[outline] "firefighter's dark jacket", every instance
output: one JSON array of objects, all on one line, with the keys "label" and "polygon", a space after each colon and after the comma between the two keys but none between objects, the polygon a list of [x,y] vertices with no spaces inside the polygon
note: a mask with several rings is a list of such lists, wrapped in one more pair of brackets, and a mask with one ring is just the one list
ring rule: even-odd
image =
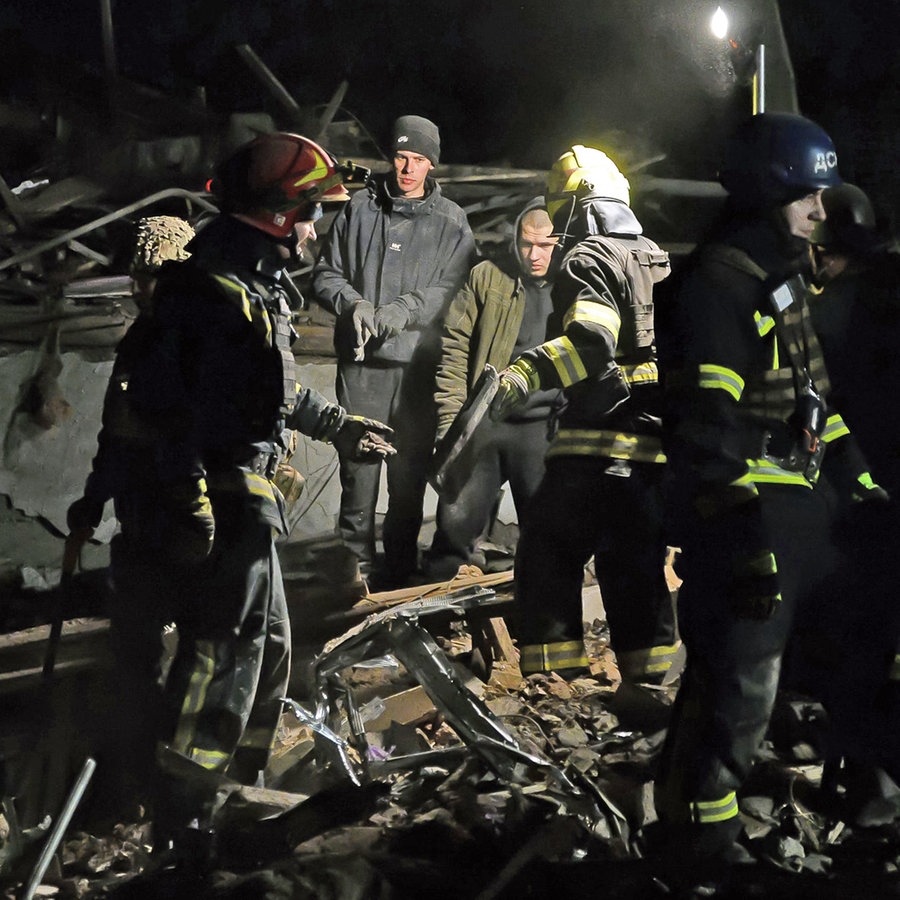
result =
[{"label": "firefighter's dark jacket", "polygon": [[370,340],[366,347],[366,361],[393,364],[409,363],[426,330],[437,324],[468,273],[474,253],[474,239],[462,208],[442,195],[440,186],[433,178],[426,179],[426,195],[420,199],[409,199],[391,194],[392,173],[374,176],[364,190],[357,191],[335,219],[314,271],[313,286],[317,299],[338,316],[334,343],[340,360],[353,361],[355,340],[348,316],[356,304],[365,299],[376,308],[395,303],[405,310],[409,321],[401,333],[385,340]]},{"label": "firefighter's dark jacket", "polygon": [[559,336],[521,355],[537,368],[541,388],[563,387],[566,405],[558,418],[559,429],[547,455],[597,455],[651,462],[663,461],[659,445],[658,378],[654,341],[653,285],[667,277],[670,271],[668,255],[641,233],[642,227],[628,206],[616,200],[589,200],[590,221],[603,232],[586,235],[565,255],[553,285],[553,313],[547,332]]},{"label": "firefighter's dark jacket", "polygon": [[133,361],[128,393],[130,407],[156,434],[153,458],[156,476],[162,486],[205,477],[211,491],[232,490],[252,497],[263,515],[276,526],[282,525],[271,477],[285,446],[285,429],[295,429],[320,440],[332,436],[347,414],[316,391],[297,386],[291,345],[294,336],[285,294],[279,284],[284,261],[273,238],[231,216],[220,216],[200,231],[189,246],[191,259],[164,266],[155,292],[152,331],[139,358]]},{"label": "firefighter's dark jacket", "polygon": [[[801,452],[799,466],[784,462],[804,440],[799,423],[800,394],[807,375],[824,402],[820,440],[825,452],[821,470],[841,489],[849,490],[867,466],[839,413],[828,405],[828,377],[809,313],[805,289],[790,308],[790,318],[779,321],[771,297],[772,292],[798,273],[802,279],[810,266],[806,243],[783,233],[774,220],[731,218],[715,240],[699,248],[678,275],[680,283],[672,298],[658,310],[657,338],[666,393],[664,447],[676,489],[673,506],[690,512],[673,520],[688,526],[692,515],[712,516],[741,508],[741,534],[735,541],[757,544],[760,552],[770,550],[756,503],[745,502],[756,497],[759,483],[803,485],[811,489],[819,477],[816,468],[805,466]],[[792,355],[787,343],[792,339],[798,352]]]}]

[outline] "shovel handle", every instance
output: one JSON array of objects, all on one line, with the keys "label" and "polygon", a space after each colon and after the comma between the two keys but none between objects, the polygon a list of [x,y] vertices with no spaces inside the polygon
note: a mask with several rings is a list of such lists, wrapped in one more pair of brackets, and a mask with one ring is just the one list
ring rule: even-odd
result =
[{"label": "shovel handle", "polygon": [[95,531],[90,527],[74,530],[65,538],[60,588],[61,595],[55,604],[44,662],[42,670],[42,678],[47,682],[52,678],[65,614],[65,605],[72,576],[79,564],[80,552],[83,546]]}]

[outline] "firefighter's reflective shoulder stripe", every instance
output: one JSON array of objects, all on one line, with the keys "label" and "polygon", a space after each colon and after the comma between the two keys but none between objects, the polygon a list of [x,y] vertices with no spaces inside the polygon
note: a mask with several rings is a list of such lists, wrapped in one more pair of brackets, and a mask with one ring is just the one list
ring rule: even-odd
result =
[{"label": "firefighter's reflective shoulder stripe", "polygon": [[697,385],[702,389],[713,389],[722,390],[729,394],[736,401],[740,401],[745,385],[744,379],[732,369],[718,365],[706,363],[702,363],[698,366]]},{"label": "firefighter's reflective shoulder stripe", "polygon": [[522,645],[520,659],[520,667],[523,675],[554,671],[563,669],[582,668],[587,668],[589,664],[583,641],[576,641]]},{"label": "firefighter's reflective shoulder stripe", "polygon": [[617,343],[621,326],[621,317],[618,310],[604,304],[591,301],[580,300],[573,303],[563,318],[563,331],[568,330],[569,326],[574,323],[583,325],[587,327],[598,326],[609,332],[612,336],[614,345]]},{"label": "firefighter's reflective shoulder stripe", "polygon": [[271,318],[263,302],[254,302],[246,286],[237,280],[223,275],[213,273],[212,277],[219,287],[223,296],[239,308],[246,319],[265,336],[267,343],[272,343],[272,325]]},{"label": "firefighter's reflective shoulder stripe", "polygon": [[539,349],[552,363],[563,388],[568,387],[587,378],[587,371],[582,359],[575,346],[568,337],[564,336],[542,344]]},{"label": "firefighter's reflective shoulder stripe", "polygon": [[825,428],[820,436],[825,443],[829,443],[839,438],[850,434],[850,430],[839,414],[834,414],[828,417]]},{"label": "firefighter's reflective shoulder stripe", "polygon": [[710,801],[695,801],[690,804],[693,821],[699,824],[708,824],[720,822],[736,817],[739,813],[736,793],[732,791],[719,799]]},{"label": "firefighter's reflective shoulder stripe", "polygon": [[560,456],[598,456],[637,462],[664,463],[666,458],[662,450],[661,440],[655,436],[605,430],[561,428],[555,436],[547,452],[547,457]]}]

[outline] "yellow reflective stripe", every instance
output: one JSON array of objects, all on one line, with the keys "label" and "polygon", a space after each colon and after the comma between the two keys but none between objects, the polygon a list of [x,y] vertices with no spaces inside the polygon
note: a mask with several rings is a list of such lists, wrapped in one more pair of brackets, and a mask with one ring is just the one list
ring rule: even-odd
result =
[{"label": "yellow reflective stripe", "polygon": [[587,372],[583,362],[574,345],[568,337],[564,336],[542,345],[545,352],[553,364],[563,387],[567,387],[587,378]]},{"label": "yellow reflective stripe", "polygon": [[625,433],[608,430],[572,429],[563,428],[557,432],[547,453],[548,457],[556,456],[579,455],[597,456],[641,462],[664,463],[666,458],[663,452],[660,439],[654,436]]},{"label": "yellow reflective stripe", "polygon": [[236,296],[244,317],[253,324],[255,314],[262,324],[267,343],[271,343],[272,331],[272,323],[267,309],[251,303],[246,291],[241,285],[220,275],[213,276],[228,293]]},{"label": "yellow reflective stripe", "polygon": [[197,763],[204,768],[210,770],[216,770],[225,768],[230,759],[230,755],[218,750],[212,750],[200,748],[193,748],[186,754],[192,761]]},{"label": "yellow reflective stripe", "polygon": [[568,310],[563,319],[563,331],[567,330],[569,325],[573,323],[583,323],[602,327],[612,335],[613,343],[617,343],[621,325],[621,318],[617,310],[603,304],[590,301],[576,301]]},{"label": "yellow reflective stripe", "polygon": [[900,681],[900,654],[896,654],[889,669],[888,678],[891,681]]},{"label": "yellow reflective stripe", "polygon": [[274,735],[272,729],[258,727],[254,728],[245,728],[240,740],[238,746],[242,748],[247,748],[268,750],[272,746]]},{"label": "yellow reflective stripe", "polygon": [[668,672],[672,665],[676,654],[681,645],[680,640],[672,645],[662,645],[630,651],[618,652],[616,654],[619,669],[622,676],[631,680],[644,676]]},{"label": "yellow reflective stripe", "polygon": [[645,383],[654,383],[658,382],[658,365],[654,362],[647,362],[634,365],[621,365],[620,367],[626,382],[630,384]]},{"label": "yellow reflective stripe", "polygon": [[532,674],[570,668],[587,668],[589,663],[583,641],[568,641],[543,644],[531,644],[522,646],[520,652],[520,668],[523,674]]},{"label": "yellow reflective stripe", "polygon": [[831,442],[839,438],[850,434],[850,430],[839,414],[836,414],[828,417],[825,428],[821,435],[821,439],[827,443]]},{"label": "yellow reflective stripe", "polygon": [[741,567],[741,571],[749,575],[769,575],[777,573],[777,564],[775,556],[772,552],[766,552],[744,561]]},{"label": "yellow reflective stripe", "polygon": [[298,188],[311,182],[317,182],[328,175],[328,167],[326,162],[319,153],[314,150],[312,152],[315,160],[315,164],[313,168],[306,172],[293,182],[293,187]]},{"label": "yellow reflective stripe", "polygon": [[220,275],[213,276],[230,294],[236,294],[239,300],[242,311],[247,320],[252,322],[252,314],[250,302],[246,292],[243,287],[228,279]]},{"label": "yellow reflective stripe", "polygon": [[177,752],[186,753],[194,737],[197,715],[202,710],[209,686],[213,678],[215,661],[214,656],[214,642],[207,640],[196,640],[194,651],[194,659],[186,693],[183,701],[178,723],[172,746]]},{"label": "yellow reflective stripe", "polygon": [[738,805],[735,792],[730,792],[720,799],[713,801],[698,801],[690,804],[695,823],[706,824],[724,821],[735,817],[739,814]]},{"label": "yellow reflective stripe", "polygon": [[748,470],[748,479],[756,483],[774,483],[797,484],[812,488],[812,486],[802,473],[788,471],[767,460],[747,460]]},{"label": "yellow reflective stripe", "polygon": [[744,379],[734,371],[725,367],[712,364],[699,364],[698,387],[706,389],[717,389],[724,390],[733,397],[736,401],[740,401],[745,385]]},{"label": "yellow reflective stripe", "polygon": [[244,473],[244,478],[250,494],[274,501],[275,497],[272,483],[264,477],[255,473]]},{"label": "yellow reflective stripe", "polygon": [[754,317],[759,335],[762,337],[769,333],[775,326],[775,321],[773,317],[767,315],[763,316],[759,311],[755,311]]}]

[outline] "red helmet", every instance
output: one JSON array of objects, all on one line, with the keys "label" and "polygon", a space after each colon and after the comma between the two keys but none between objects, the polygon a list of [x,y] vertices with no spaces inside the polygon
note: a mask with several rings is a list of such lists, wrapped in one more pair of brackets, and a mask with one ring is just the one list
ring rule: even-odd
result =
[{"label": "red helmet", "polygon": [[345,201],[350,199],[343,182],[353,179],[351,172],[341,165],[325,150],[313,141],[299,135],[287,133],[273,133],[260,136],[241,147],[219,165],[212,187],[221,199],[223,211],[234,214],[256,227],[276,237],[285,237],[291,232],[296,221],[312,218],[314,204],[326,201]]}]

